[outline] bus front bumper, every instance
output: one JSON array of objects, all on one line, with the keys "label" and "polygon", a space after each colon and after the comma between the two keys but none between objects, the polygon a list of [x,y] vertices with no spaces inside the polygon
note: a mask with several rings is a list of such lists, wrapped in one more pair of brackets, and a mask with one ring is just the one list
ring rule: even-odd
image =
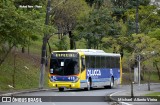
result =
[{"label": "bus front bumper", "polygon": [[80,86],[79,82],[74,83],[72,82],[64,82],[66,81],[62,82],[63,81],[59,82],[60,81],[53,82],[49,81],[48,85],[49,83],[49,87],[58,88],[64,87],[65,88],[80,88]]}]

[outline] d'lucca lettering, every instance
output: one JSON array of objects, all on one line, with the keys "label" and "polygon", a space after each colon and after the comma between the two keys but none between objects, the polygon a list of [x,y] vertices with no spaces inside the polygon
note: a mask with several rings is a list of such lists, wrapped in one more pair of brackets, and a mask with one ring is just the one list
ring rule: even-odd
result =
[{"label": "d'lucca lettering", "polygon": [[89,70],[88,69],[87,74],[88,78],[90,76],[101,76],[101,71],[97,69],[95,70]]}]

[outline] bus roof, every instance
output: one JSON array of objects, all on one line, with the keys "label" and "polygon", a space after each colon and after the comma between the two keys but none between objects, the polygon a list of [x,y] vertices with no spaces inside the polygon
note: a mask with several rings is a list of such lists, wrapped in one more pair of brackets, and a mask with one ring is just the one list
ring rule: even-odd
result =
[{"label": "bus roof", "polygon": [[120,54],[111,53],[107,53],[102,50],[88,49],[77,49],[73,50],[68,50],[68,52],[82,52],[86,55],[94,55],[97,56],[95,55],[99,56],[97,55],[108,56],[115,56],[120,57]]},{"label": "bus roof", "polygon": [[121,55],[120,54],[112,53],[107,53],[102,50],[90,49],[77,49],[73,50],[61,51],[54,51],[51,53],[56,52],[78,52],[76,53],[81,52],[85,53],[84,54],[84,55],[97,56],[112,56],[117,57],[115,56],[120,57]]}]

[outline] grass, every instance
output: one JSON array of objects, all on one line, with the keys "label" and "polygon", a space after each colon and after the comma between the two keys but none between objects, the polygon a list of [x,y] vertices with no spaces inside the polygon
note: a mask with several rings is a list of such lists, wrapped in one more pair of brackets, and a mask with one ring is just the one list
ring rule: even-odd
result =
[{"label": "grass", "polygon": [[[150,76],[150,82],[153,83],[160,83],[160,81],[156,72],[151,72],[153,73],[147,74],[149,73],[145,73],[144,75],[144,79],[139,82],[143,83],[147,83],[148,81],[148,77],[150,74],[151,78]],[[124,72],[122,76],[122,83],[123,85],[128,84],[130,84],[130,73],[128,72]],[[134,75],[135,74],[131,73],[132,77],[133,82],[134,80]]]},{"label": "grass", "polygon": [[38,88],[39,78],[39,73],[40,69],[38,65],[39,65],[36,61],[29,56],[28,56],[21,54],[17,54],[16,61],[16,65],[14,69],[14,60],[14,59],[12,54],[10,54],[6,60],[0,68],[1,71],[0,76],[0,85],[1,83],[0,87],[0,91],[12,90],[12,88],[9,88],[8,84],[9,85],[13,86],[13,77],[14,71],[15,69],[15,88],[13,89],[17,90],[24,89],[34,88]]},{"label": "grass", "polygon": [[157,100],[157,102],[160,101],[160,92],[152,92],[154,93],[145,94],[145,96],[148,96],[153,98]]},{"label": "grass", "polygon": [[[29,55],[27,52],[27,48],[25,49],[25,53],[21,53],[21,47],[19,46],[16,50],[16,60],[15,69],[14,66],[14,52],[12,51],[5,60],[5,61],[0,67],[0,93],[6,91],[11,91],[18,90],[29,89],[38,88],[39,86],[40,68],[41,51],[42,45],[42,37],[44,36],[39,36],[37,41],[33,41],[30,46],[30,51]],[[52,37],[51,37],[49,41],[52,48],[52,50],[57,50],[55,43],[58,43],[58,36],[56,35]],[[48,69],[46,66],[45,79],[45,85],[44,87],[48,88]],[[13,79],[14,69],[15,71],[15,86],[14,88],[8,87],[10,86],[8,85],[13,86]],[[47,49],[48,51],[48,46]]]},{"label": "grass", "polygon": [[[5,60],[5,61],[0,67],[0,92],[5,91],[11,91],[16,90],[29,89],[38,88],[39,86],[40,68],[41,49],[42,45],[42,37],[44,36],[39,36],[37,41],[33,41],[30,46],[30,51],[29,55],[27,52],[27,48],[25,49],[25,53],[21,53],[21,47],[19,46],[16,50],[16,56],[15,69],[14,66],[14,51],[11,52]],[[54,50],[58,49],[53,45],[56,43],[58,43],[58,37],[59,36],[55,35],[49,41],[53,51]],[[48,69],[46,66],[45,79],[45,86],[43,87],[48,87]],[[13,86],[13,79],[14,69],[15,71],[15,79],[14,77],[15,82],[15,86],[14,88],[8,87],[10,86],[8,85]]]},{"label": "grass", "polygon": [[[27,47],[26,49],[26,53],[21,53],[21,47],[17,48],[16,52],[16,56],[15,69],[14,66],[14,52],[12,51],[5,60],[5,61],[0,67],[0,92],[5,91],[20,90],[25,89],[29,89],[38,88],[39,84],[40,68],[40,63],[41,49],[42,43],[40,37],[37,41],[33,42],[32,43],[30,47],[30,54],[27,53]],[[15,83],[15,87],[14,89],[8,86],[13,86],[13,79],[14,69],[15,71],[15,79],[14,77]],[[47,72],[47,68],[46,70],[45,83],[45,87],[48,87],[47,82],[47,77],[48,79]]]},{"label": "grass", "polygon": [[160,92],[155,92],[147,94],[144,96],[159,96],[160,98]]}]

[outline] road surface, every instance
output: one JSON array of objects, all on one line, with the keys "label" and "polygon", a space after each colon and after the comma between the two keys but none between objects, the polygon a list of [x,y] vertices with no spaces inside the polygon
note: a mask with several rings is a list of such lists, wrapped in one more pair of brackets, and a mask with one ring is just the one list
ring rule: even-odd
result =
[{"label": "road surface", "polygon": [[[32,105],[45,105],[43,104],[48,105],[110,105],[110,103],[105,100],[105,96],[106,96],[114,92],[119,91],[122,89],[120,88],[109,89],[99,88],[95,88],[90,91],[84,91],[84,89],[80,89],[76,90],[77,89],[71,90],[65,90],[64,92],[60,92],[56,89],[57,90],[52,90],[37,92],[21,94],[15,95],[14,97],[20,96],[25,97],[41,97],[46,99],[47,98],[49,102],[39,102],[37,103],[33,102],[29,103],[23,102],[24,103],[12,102],[10,103],[6,102],[0,103],[0,105],[29,105],[27,104]],[[55,97],[60,99],[64,102],[59,102],[59,100],[55,102],[50,102],[55,100],[52,99]],[[67,98],[68,98],[67,100],[72,101],[73,98],[73,101],[73,102],[67,102],[63,101]],[[83,102],[79,102],[79,99],[83,99],[85,101]],[[78,101],[74,102],[76,100]],[[68,97],[66,96],[69,96],[69,98]]]}]

